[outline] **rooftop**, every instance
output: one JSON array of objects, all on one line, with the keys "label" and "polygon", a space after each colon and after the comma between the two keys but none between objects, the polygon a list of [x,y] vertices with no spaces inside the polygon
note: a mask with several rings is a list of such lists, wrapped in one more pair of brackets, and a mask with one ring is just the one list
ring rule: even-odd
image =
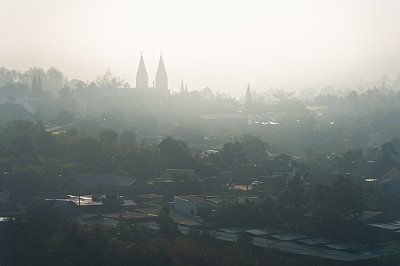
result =
[{"label": "rooftop", "polygon": [[89,187],[96,186],[118,186],[127,187],[132,185],[136,180],[135,178],[121,177],[111,174],[99,174],[95,175],[85,175],[75,176],[75,178],[81,185]]},{"label": "rooftop", "polygon": [[175,196],[175,198],[178,198],[186,201],[195,202],[203,202],[207,201],[207,198],[201,196],[195,195],[190,195],[188,196]]}]

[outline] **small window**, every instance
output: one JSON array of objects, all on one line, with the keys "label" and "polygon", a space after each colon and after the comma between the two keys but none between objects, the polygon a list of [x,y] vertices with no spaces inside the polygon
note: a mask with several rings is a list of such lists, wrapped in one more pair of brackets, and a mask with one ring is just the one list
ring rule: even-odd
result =
[{"label": "small window", "polygon": [[194,215],[194,210],[192,208],[190,211],[191,216],[192,215]]}]

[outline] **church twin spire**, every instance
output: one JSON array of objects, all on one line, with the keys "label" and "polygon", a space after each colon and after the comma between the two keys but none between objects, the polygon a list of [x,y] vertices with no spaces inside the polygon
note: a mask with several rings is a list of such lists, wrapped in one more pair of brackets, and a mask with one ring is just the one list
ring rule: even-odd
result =
[{"label": "church twin spire", "polygon": [[[166,90],[168,90],[168,79],[163,60],[163,59],[161,54],[160,57],[158,68],[156,74],[155,85],[157,89]],[[136,77],[136,88],[143,89],[147,89],[148,87],[148,77],[143,58],[142,53],[141,56],[138,71]]]},{"label": "church twin spire", "polygon": [[136,77],[136,88],[145,89],[149,88],[148,87],[148,77],[142,54],[141,55],[139,66]]},{"label": "church twin spire", "polygon": [[164,64],[163,59],[161,54],[160,57],[158,68],[156,74],[156,88],[166,90],[168,90],[168,79]]}]

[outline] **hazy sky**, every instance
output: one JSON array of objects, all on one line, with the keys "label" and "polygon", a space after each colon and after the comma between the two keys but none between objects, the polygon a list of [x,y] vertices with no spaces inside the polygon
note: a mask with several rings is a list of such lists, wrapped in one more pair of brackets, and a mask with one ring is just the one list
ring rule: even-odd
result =
[{"label": "hazy sky", "polygon": [[256,91],[276,86],[301,88],[339,74],[354,73],[367,79],[382,75],[379,68],[374,73],[364,67],[383,58],[400,58],[400,0],[323,0],[263,1],[247,0],[240,1],[204,0],[200,1],[180,0],[130,0],[86,0],[0,0],[0,66],[25,70],[33,66],[47,68],[54,66],[71,78],[93,80],[109,66],[114,75],[123,77],[133,86],[141,52],[142,50],[149,77],[149,83],[154,80],[160,51],[162,51],[171,90],[179,90],[181,80],[188,84],[189,89],[199,89],[209,86],[213,89],[238,94],[244,93],[248,81]]}]

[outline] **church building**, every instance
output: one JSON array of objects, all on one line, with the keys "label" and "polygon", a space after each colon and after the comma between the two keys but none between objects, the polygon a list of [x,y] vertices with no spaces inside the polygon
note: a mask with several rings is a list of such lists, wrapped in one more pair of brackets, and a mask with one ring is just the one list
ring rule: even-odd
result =
[{"label": "church building", "polygon": [[255,109],[253,104],[251,92],[250,87],[250,86],[248,83],[247,88],[245,100],[244,111],[245,114],[250,115],[255,114]]},{"label": "church building", "polygon": [[157,71],[156,73],[155,82],[153,82],[153,87],[149,87],[148,82],[148,76],[146,68],[144,62],[142,53],[141,56],[137,73],[136,78],[136,89],[144,89],[155,90],[155,92],[160,93],[165,95],[169,95],[168,84],[168,78],[163,60],[162,55],[160,55],[160,57]]}]

